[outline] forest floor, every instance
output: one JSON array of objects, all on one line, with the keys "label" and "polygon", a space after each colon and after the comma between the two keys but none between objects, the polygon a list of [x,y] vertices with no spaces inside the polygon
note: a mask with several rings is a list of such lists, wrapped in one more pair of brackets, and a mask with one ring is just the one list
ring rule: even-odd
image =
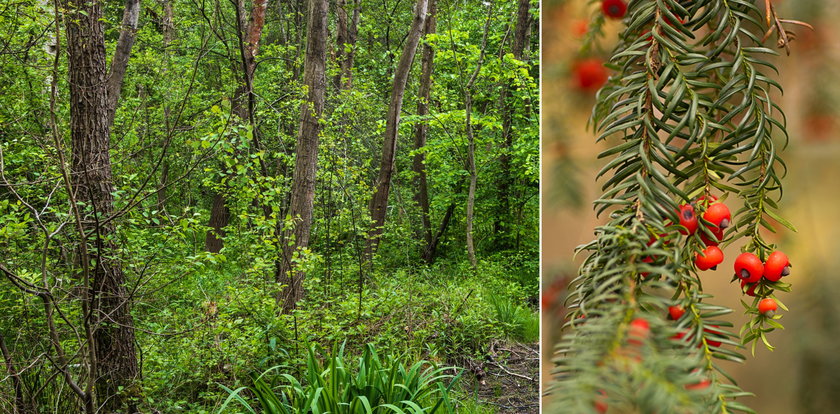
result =
[{"label": "forest floor", "polygon": [[483,404],[494,407],[496,414],[524,414],[539,413],[539,379],[540,359],[538,343],[494,342],[490,346],[486,361],[467,361],[470,374],[464,376],[464,388],[470,391],[474,397]]}]

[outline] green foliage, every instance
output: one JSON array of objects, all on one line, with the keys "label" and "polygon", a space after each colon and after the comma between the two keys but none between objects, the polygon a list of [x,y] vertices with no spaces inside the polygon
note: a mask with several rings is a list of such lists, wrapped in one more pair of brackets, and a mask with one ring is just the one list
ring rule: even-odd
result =
[{"label": "green foliage", "polygon": [[[781,325],[754,312],[739,336],[728,331],[731,324],[716,318],[733,310],[711,304],[693,261],[696,253],[704,248],[700,235],[709,231],[703,218],[698,233],[681,237],[676,210],[680,204],[693,203],[699,217],[709,204],[696,199],[716,192],[739,197],[744,207],[733,213],[733,226],[727,229],[722,248],[746,237],[745,248],[763,259],[776,247],[765,240],[759,230],[774,231],[769,219],[793,229],[777,212],[785,166],[778,153],[787,143],[783,114],[773,98],[782,87],[764,72],[777,69],[766,58],[777,53],[763,46],[764,16],[753,0],[721,1],[638,0],[630,2],[623,29],[608,66],[616,72],[599,92],[592,118],[600,141],[611,140],[612,146],[598,156],[609,160],[597,175],[604,179],[603,194],[594,202],[597,214],[609,213],[609,221],[596,229],[596,239],[578,248],[578,253],[585,256],[580,272],[570,287],[571,308],[565,335],[557,347],[556,381],[550,388],[563,412],[592,412],[602,390],[609,405],[624,410],[679,412],[753,412],[736,399],[745,395],[716,360],[743,362],[738,349],[761,338],[767,343],[764,333]],[[761,297],[790,289],[786,282],[764,283],[752,304],[743,303],[746,309],[753,309]],[[649,322],[651,337],[640,341],[630,322],[640,318]],[[663,320],[670,305],[683,306],[687,313],[676,322]],[[710,381],[707,387],[692,386],[702,380]]]},{"label": "green foliage", "polygon": [[[280,374],[272,378],[271,372],[284,367],[275,367],[259,375],[252,374],[249,390],[255,394],[263,413],[273,414],[300,413],[398,413],[411,414],[444,412],[453,413],[453,404],[449,397],[450,391],[459,378],[446,372],[456,368],[438,367],[427,361],[418,361],[407,367],[403,358],[388,356],[382,361],[373,346],[368,344],[354,367],[348,366],[344,352],[344,345],[334,347],[332,354],[323,363],[315,356],[316,350],[310,346],[303,382],[288,374]],[[234,390],[224,387],[230,394],[217,412],[224,413],[230,403],[236,400],[252,413],[256,412],[240,394],[247,388],[243,387]],[[264,378],[271,378],[271,386]]]}]

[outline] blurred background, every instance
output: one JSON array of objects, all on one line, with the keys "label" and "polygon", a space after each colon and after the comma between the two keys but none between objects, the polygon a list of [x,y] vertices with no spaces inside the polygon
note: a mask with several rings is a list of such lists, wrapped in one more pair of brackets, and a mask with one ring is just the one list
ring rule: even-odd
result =
[{"label": "blurred background", "polygon": [[[776,350],[771,352],[759,344],[745,363],[724,365],[742,388],[757,395],[743,401],[761,414],[822,413],[840,412],[840,250],[836,242],[840,239],[840,75],[840,0],[772,0],[781,18],[803,20],[813,25],[817,31],[791,26],[796,35],[789,57],[782,53],[773,60],[781,73],[776,78],[782,85],[786,94],[775,97],[787,116],[790,145],[781,155],[788,167],[781,212],[799,231],[795,233],[780,227],[778,233],[766,236],[791,257],[793,293],[777,295],[790,309],[781,320],[787,329],[768,335]],[[604,27],[606,36],[590,50],[581,50],[582,38],[594,13],[600,13],[599,3],[582,0],[544,0],[542,7],[542,50],[543,72],[542,105],[542,217],[543,361],[550,361],[562,321],[566,285],[575,276],[581,260],[573,258],[574,248],[592,239],[594,227],[605,219],[596,219],[591,202],[600,195],[602,182],[595,182],[595,174],[606,161],[597,159],[597,154],[616,142],[596,143],[592,129],[587,127],[595,93],[607,74],[600,72],[600,63],[608,58],[621,28],[620,20],[608,20]],[[735,309],[728,317],[737,329],[746,321],[738,285],[730,282],[732,265],[741,245],[733,244],[724,249],[727,258],[717,271],[704,273],[704,285],[715,298],[713,302]],[[543,386],[551,381],[551,363],[543,363]],[[741,207],[731,198],[728,204],[733,212]]]}]

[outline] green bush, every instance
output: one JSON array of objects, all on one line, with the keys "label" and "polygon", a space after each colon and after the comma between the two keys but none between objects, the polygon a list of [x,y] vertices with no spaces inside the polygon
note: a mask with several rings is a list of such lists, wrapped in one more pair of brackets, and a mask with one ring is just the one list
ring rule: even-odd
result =
[{"label": "green bush", "polygon": [[[451,388],[457,383],[458,377],[445,373],[450,367],[438,367],[427,361],[419,361],[406,368],[402,359],[390,355],[382,361],[372,345],[368,344],[359,360],[354,374],[345,362],[344,345],[335,349],[324,365],[315,357],[315,347],[310,347],[303,383],[287,372],[271,378],[269,374],[283,366],[273,367],[259,375],[251,374],[251,387],[240,387],[235,390],[222,386],[229,394],[217,413],[224,413],[232,401],[238,402],[251,413],[259,412],[241,395],[247,390],[254,394],[262,412],[270,414],[305,413],[353,414],[358,413],[454,413],[449,396]],[[271,385],[265,379],[273,380]]]}]

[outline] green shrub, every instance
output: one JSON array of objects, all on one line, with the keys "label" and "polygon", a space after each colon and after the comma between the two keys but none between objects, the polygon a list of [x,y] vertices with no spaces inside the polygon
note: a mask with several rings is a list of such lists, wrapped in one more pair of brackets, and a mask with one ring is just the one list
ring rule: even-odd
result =
[{"label": "green shrub", "polygon": [[[234,390],[221,386],[230,393],[218,412],[223,413],[231,402],[237,401],[251,413],[258,412],[241,394],[247,389],[256,396],[261,412],[269,414],[310,413],[354,414],[359,413],[454,413],[449,395],[451,389],[459,378],[444,372],[452,368],[436,366],[427,361],[419,361],[406,368],[401,358],[389,356],[383,360],[378,356],[373,346],[368,344],[359,360],[354,375],[345,362],[344,345],[333,350],[325,365],[315,357],[315,347],[310,347],[304,376],[305,382],[300,381],[292,375],[284,373],[272,378],[268,375],[282,366],[272,368],[259,375],[251,374],[251,387],[241,387]],[[277,384],[271,385],[265,379],[273,379]]]}]

